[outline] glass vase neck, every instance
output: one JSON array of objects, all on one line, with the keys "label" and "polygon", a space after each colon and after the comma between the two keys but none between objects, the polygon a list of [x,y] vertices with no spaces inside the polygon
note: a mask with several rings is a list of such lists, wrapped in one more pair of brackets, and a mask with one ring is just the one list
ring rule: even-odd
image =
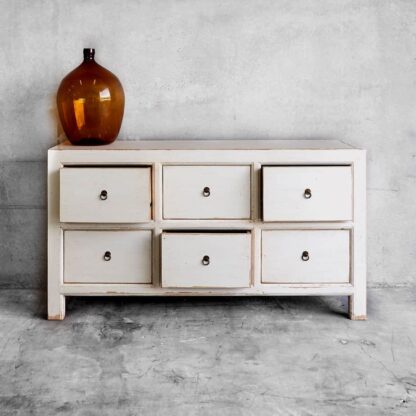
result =
[{"label": "glass vase neck", "polygon": [[84,48],[83,51],[84,62],[87,62],[94,61],[95,51],[95,49],[91,48]]}]

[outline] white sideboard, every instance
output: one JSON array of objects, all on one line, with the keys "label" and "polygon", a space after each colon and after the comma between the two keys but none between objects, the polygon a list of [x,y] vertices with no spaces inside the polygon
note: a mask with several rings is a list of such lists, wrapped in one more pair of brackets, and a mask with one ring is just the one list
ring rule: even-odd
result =
[{"label": "white sideboard", "polygon": [[314,295],[349,296],[349,318],[359,320],[366,319],[366,156],[364,150],[354,148],[342,142],[329,140],[265,140],[171,141],[120,141],[104,146],[74,146],[66,142],[48,151],[48,319],[61,320],[65,317],[65,296],[243,296]]}]

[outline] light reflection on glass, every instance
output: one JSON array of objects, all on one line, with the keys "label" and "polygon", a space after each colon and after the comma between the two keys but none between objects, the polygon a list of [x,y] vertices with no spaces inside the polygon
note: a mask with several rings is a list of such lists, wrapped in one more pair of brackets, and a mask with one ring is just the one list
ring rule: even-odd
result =
[{"label": "light reflection on glass", "polygon": [[75,99],[73,102],[74,107],[74,111],[76,122],[78,129],[81,129],[85,124],[85,110],[84,112],[85,99],[83,98],[78,98],[80,99]]},{"label": "light reflection on glass", "polygon": [[100,94],[100,101],[106,101],[111,99],[111,97],[110,92],[108,88],[103,89],[105,90],[100,91],[99,96]]}]

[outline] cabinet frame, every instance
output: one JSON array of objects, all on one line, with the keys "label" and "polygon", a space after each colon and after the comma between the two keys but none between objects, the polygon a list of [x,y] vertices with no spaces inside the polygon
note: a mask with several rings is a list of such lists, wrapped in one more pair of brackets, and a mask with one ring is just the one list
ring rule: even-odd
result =
[{"label": "cabinet frame", "polygon": [[[366,152],[338,141],[326,140],[242,140],[192,141],[151,140],[147,141],[118,141],[106,146],[73,146],[66,142],[48,150],[48,318],[58,320],[65,319],[65,296],[232,296],[325,295],[349,297],[349,315],[351,319],[360,320],[366,319]],[[251,232],[252,249],[251,287],[238,289],[172,289],[162,288],[160,282],[160,236],[163,230],[247,230]],[[152,219],[144,223],[125,224],[119,223],[61,223],[59,219],[59,172],[62,167],[75,166],[150,166],[152,186]],[[353,216],[351,221],[325,222],[262,222],[262,197],[261,170],[264,165],[270,166],[351,165],[353,180]],[[351,230],[351,275],[349,284],[261,284],[261,235],[263,229],[277,230],[282,229],[340,229]],[[162,170],[164,165],[251,165],[251,220],[163,220],[162,203],[163,191]],[[152,284],[85,284],[63,283],[63,232],[70,229],[85,230],[138,230],[142,229],[151,230],[153,238]]]}]

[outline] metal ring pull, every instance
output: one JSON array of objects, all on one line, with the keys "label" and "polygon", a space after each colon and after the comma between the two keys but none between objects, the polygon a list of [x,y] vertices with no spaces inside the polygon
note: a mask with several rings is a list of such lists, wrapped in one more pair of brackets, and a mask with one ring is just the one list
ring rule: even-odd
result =
[{"label": "metal ring pull", "polygon": [[304,198],[309,199],[313,196],[312,195],[311,189],[308,188],[304,190]]},{"label": "metal ring pull", "polygon": [[309,254],[308,251],[303,251],[303,252],[301,257],[303,261],[308,261],[310,257],[309,258]]},{"label": "metal ring pull", "polygon": [[107,251],[105,252],[103,257],[105,261],[110,261],[111,259],[111,252],[109,251]]},{"label": "metal ring pull", "polygon": [[203,196],[205,197],[209,197],[210,195],[210,188],[208,187],[204,187],[203,192]]},{"label": "metal ring pull", "polygon": [[205,255],[202,260],[202,264],[205,266],[209,265],[210,263],[210,257],[207,255]]},{"label": "metal ring pull", "polygon": [[102,190],[100,194],[100,199],[102,200],[106,200],[108,196],[108,194],[106,190]]}]

